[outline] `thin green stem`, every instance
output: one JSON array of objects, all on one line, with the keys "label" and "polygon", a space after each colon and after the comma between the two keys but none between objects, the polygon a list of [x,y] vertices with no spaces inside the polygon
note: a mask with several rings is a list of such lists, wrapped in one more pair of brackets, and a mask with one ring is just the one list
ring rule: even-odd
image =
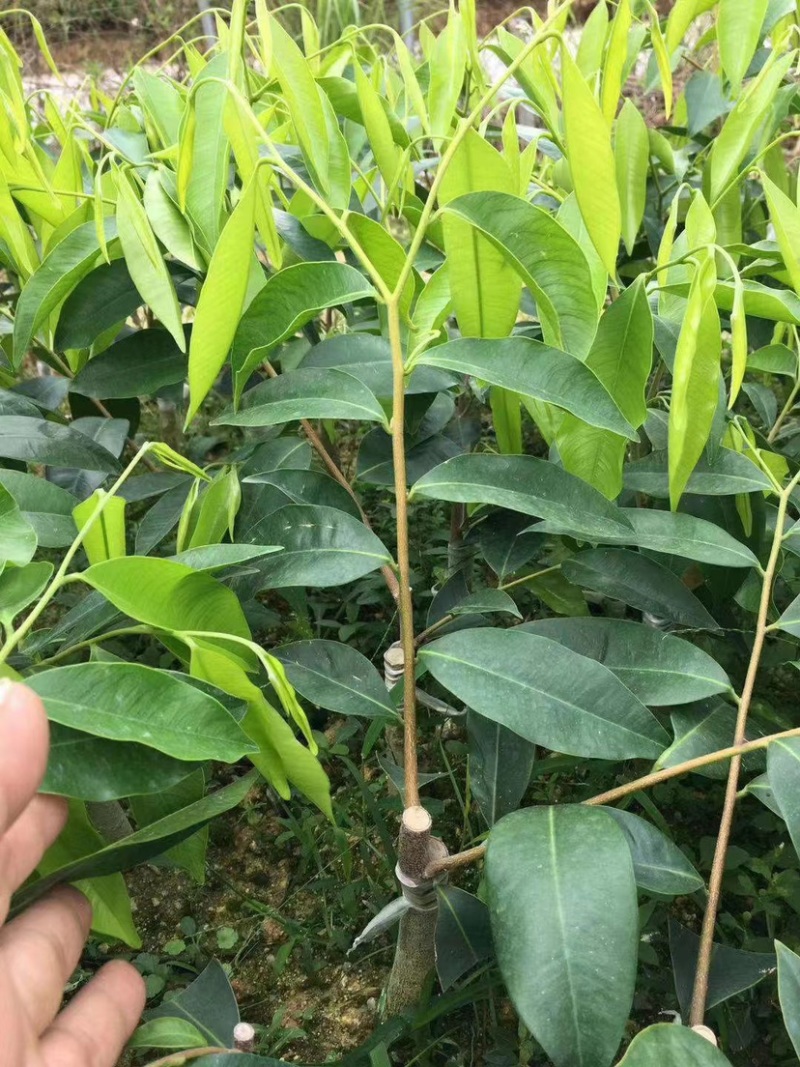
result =
[{"label": "thin green stem", "polygon": [[[151,627],[143,625],[124,627],[110,631],[84,641],[79,642],[45,659],[38,661],[35,665],[35,669],[49,667],[58,662],[86,649],[110,640],[126,636],[153,633]],[[80,580],[81,575],[70,576],[70,580]]]},{"label": "thin green stem", "polygon": [[557,564],[538,571],[499,585],[496,587],[500,590],[505,591],[536,579],[548,574],[559,570],[562,564]]},{"label": "thin green stem", "polygon": [[783,424],[788,416],[791,412],[800,393],[800,378],[798,378],[793,387],[785,404],[772,427],[767,436],[767,443],[772,444],[776,438]]}]

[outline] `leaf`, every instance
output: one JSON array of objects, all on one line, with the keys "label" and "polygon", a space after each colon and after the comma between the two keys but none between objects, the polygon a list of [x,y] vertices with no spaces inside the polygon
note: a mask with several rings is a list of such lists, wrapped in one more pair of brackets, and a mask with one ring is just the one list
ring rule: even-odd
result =
[{"label": "leaf", "polygon": [[496,192],[482,192],[464,195],[446,205],[444,213],[466,220],[502,252],[534,296],[545,342],[580,358],[588,353],[596,331],[599,309],[595,296],[591,267],[577,240],[549,213],[518,197]]},{"label": "leaf", "polygon": [[730,1063],[724,1055],[705,1038],[687,1027],[670,1023],[660,1023],[648,1027],[636,1035],[618,1067],[730,1067]]},{"label": "leaf", "polygon": [[619,0],[610,30],[602,76],[600,99],[602,112],[609,127],[613,122],[623,86],[623,77],[629,46],[629,38],[631,33],[632,17],[630,0]]},{"label": "leaf", "polygon": [[211,424],[256,427],[277,425],[301,419],[347,419],[376,421],[386,425],[386,415],[378,400],[356,377],[342,370],[330,369],[306,369],[302,367],[267,380],[244,394],[239,411],[225,411]]},{"label": "leaf", "polygon": [[233,1030],[240,1018],[236,998],[224,969],[216,960],[212,960],[198,977],[186,988],[148,1013],[149,1020],[180,1020],[198,1029],[204,1038],[204,1044],[228,1047],[233,1044]]},{"label": "leaf", "polygon": [[489,913],[485,904],[477,897],[458,888],[447,885],[439,885],[436,890],[438,902],[438,910],[435,933],[435,950],[437,974],[443,991],[450,989],[456,981],[486,959],[493,955],[493,949]]},{"label": "leaf", "polygon": [[774,344],[759,349],[747,356],[747,370],[785,376],[795,379],[798,369],[798,359],[797,354],[783,344]]},{"label": "leaf", "polygon": [[616,169],[607,120],[571,56],[567,45],[561,47],[563,113],[568,159],[573,183],[580,210],[592,241],[610,275],[615,277],[622,222],[616,179]]},{"label": "leaf", "polygon": [[445,138],[450,134],[457,104],[463,84],[467,59],[467,43],[465,29],[461,14],[451,9],[446,26],[439,34],[433,46],[429,60],[430,80],[428,92],[428,105],[431,133],[434,138]]},{"label": "leaf", "polygon": [[132,741],[185,761],[219,760],[230,763],[255,750],[233,718],[220,703],[200,690],[165,672],[136,663],[89,663],[53,668],[32,676],[28,683],[43,699],[49,718],[62,725],[114,741]]},{"label": "leaf", "polygon": [[312,504],[330,507],[346,512],[356,518],[361,518],[358,505],[342,485],[327,475],[315,470],[308,470],[284,468],[248,476],[243,480],[247,484],[275,486],[287,499],[281,503]]},{"label": "leaf", "polygon": [[796,850],[800,844],[800,795],[798,788],[800,781],[800,741],[795,737],[772,742],[767,749],[767,771],[770,785]]},{"label": "leaf", "polygon": [[119,463],[112,453],[86,435],[68,426],[36,418],[21,416],[3,416],[0,420],[0,457],[18,460],[26,463],[76,467],[87,470],[114,473],[119,470]]},{"label": "leaf", "polygon": [[[132,797],[130,804],[137,826],[141,829],[203,798],[206,791],[205,772],[202,766],[173,785],[154,793]],[[206,857],[210,830],[206,826],[163,853],[153,861],[155,866],[174,867],[186,871],[197,885],[205,885],[206,869]]]},{"label": "leaf", "polygon": [[761,174],[761,180],[771,220],[784,264],[792,286],[797,294],[800,294],[800,210],[788,196],[770,180],[766,174]]},{"label": "leaf", "polygon": [[[348,373],[355,377],[377,397],[390,399],[392,395],[392,366],[390,345],[387,338],[361,333],[333,335],[313,346],[303,359],[300,369],[323,368],[337,369]],[[458,380],[453,374],[424,366],[416,363],[406,380],[406,396],[449,390]],[[419,308],[418,303],[415,309],[415,319]]]},{"label": "leaf", "polygon": [[622,1039],[633,996],[636,973],[638,921],[633,867],[625,837],[607,813],[586,807],[535,807],[508,815],[490,833],[485,869],[493,934],[501,973],[519,1016],[556,1067],[608,1067]]},{"label": "leaf", "polygon": [[590,425],[602,427],[630,439],[636,439],[636,434],[595,374],[577,358],[523,336],[496,340],[460,339],[427,350],[419,359],[423,364],[467,374],[512,391],[523,396],[545,401],[571,413]]},{"label": "leaf", "polygon": [[229,90],[224,82],[228,74],[227,56],[221,54],[212,58],[196,77],[190,106],[184,112],[180,141],[177,174],[177,191],[180,210],[189,217],[195,239],[208,260],[213,252],[221,230],[223,215],[223,203],[229,177],[230,146],[226,136],[224,119]]},{"label": "leaf", "polygon": [[209,575],[169,560],[138,557],[123,557],[94,565],[84,572],[82,579],[97,590],[120,610],[141,622],[168,631],[220,631],[249,639],[249,629],[240,605],[234,593]]},{"label": "leaf", "polygon": [[489,566],[501,580],[508,575],[516,572],[533,558],[542,547],[543,543],[541,536],[531,533],[527,518],[515,512],[498,510],[489,513],[477,529],[481,553]]},{"label": "leaf", "polygon": [[602,536],[606,532],[613,535],[626,529],[626,520],[619,515],[619,511],[595,489],[547,461],[530,456],[505,456],[475,453],[452,458],[436,467],[416,482],[409,497],[421,496],[457,502],[491,504],[547,519],[569,523],[583,530],[586,536]]},{"label": "leaf", "polygon": [[189,378],[190,400],[185,423],[190,422],[211,389],[226,360],[235,336],[245,305],[253,258],[256,195],[257,183],[253,179],[244,190],[238,203],[229,217],[215,246],[196,308],[189,354]]},{"label": "leaf", "polygon": [[50,749],[46,774],[40,792],[96,802],[105,802],[125,797],[158,792],[169,787],[192,772],[197,765],[169,757],[153,748],[127,741],[111,740],[50,722]]},{"label": "leaf", "polygon": [[469,751],[469,778],[471,790],[489,827],[519,806],[529,784],[536,755],[535,746],[522,740],[517,733],[468,709],[467,728]]},{"label": "leaf", "polygon": [[284,664],[289,681],[301,695],[319,707],[339,714],[373,718],[395,717],[396,712],[385,685],[376,669],[369,660],[354,648],[338,642],[326,640],[306,640],[290,643],[273,649],[273,655]]},{"label": "leaf", "polygon": [[481,716],[501,724],[530,742],[567,754],[607,759],[658,756],[667,738],[657,721],[609,669],[556,643],[522,630],[475,628],[452,633],[421,648],[420,659],[441,684]]},{"label": "leaf", "polygon": [[[772,486],[766,475],[745,456],[723,447],[719,449],[712,460],[706,455],[702,456],[689,478],[684,491],[688,494],[719,496],[770,490]],[[670,495],[667,468],[667,456],[665,451],[655,451],[641,460],[626,464],[624,471],[624,485],[628,489],[644,493],[656,498],[665,499]]]},{"label": "leaf", "polygon": [[793,62],[793,55],[787,55],[777,58],[777,53],[773,52],[758,74],[739,97],[733,109],[728,116],[718,136],[714,139],[708,164],[710,172],[710,199],[713,203],[719,198],[741,164],[750,148],[756,133],[773,105],[775,94]]},{"label": "leaf", "polygon": [[324,309],[356,300],[376,297],[373,289],[361,272],[345,264],[327,263],[300,263],[286,268],[271,276],[264,287],[252,301],[240,322],[234,338],[231,360],[236,386],[236,397],[240,396],[251,372],[272,349],[292,335]]},{"label": "leaf", "polygon": [[[13,347],[13,364],[16,370],[20,367],[36,332],[54,310],[74,288],[78,282],[90,272],[98,259],[100,252],[94,221],[77,227],[52,248],[22,288],[17,304],[14,322]],[[104,223],[105,240],[109,241],[116,235],[116,222],[108,218]]]},{"label": "leaf", "polygon": [[[758,560],[751,551],[720,527],[706,520],[684,513],[638,508],[620,508],[620,515],[631,523],[632,533],[618,535],[612,539],[601,538],[606,544],[633,545],[652,551],[721,566],[738,568],[759,566]],[[531,528],[536,532],[576,535],[569,527],[549,522],[544,522]]]},{"label": "leaf", "polygon": [[141,306],[142,299],[131,278],[124,259],[117,259],[108,264],[103,263],[84,277],[65,300],[60,312],[54,343],[59,350],[89,348],[97,338],[116,325],[121,324]]},{"label": "leaf", "polygon": [[204,264],[195,244],[188,218],[182,214],[178,205],[178,194],[174,173],[163,168],[152,168],[146,180],[143,201],[146,213],[155,235],[174,259],[199,272],[204,271]]},{"label": "leaf", "polygon": [[347,514],[328,507],[290,504],[268,515],[250,533],[266,543],[280,545],[284,551],[260,564],[261,588],[279,588],[308,585],[326,587],[344,584],[391,562],[391,556],[378,538],[360,521]]},{"label": "leaf", "polygon": [[[365,215],[354,213],[348,217],[348,226],[370,262],[386,287],[392,292],[396,289],[406,265],[406,254],[403,247],[381,223]],[[415,291],[415,277],[412,271],[405,282],[399,300],[399,311],[404,320],[408,318]]]},{"label": "leaf", "polygon": [[522,616],[513,599],[501,589],[489,588],[477,590],[466,596],[448,609],[447,613],[457,616],[485,613],[502,613],[511,614],[521,620]]},{"label": "leaf", "polygon": [[787,607],[775,624],[779,628],[795,636],[800,636],[800,595]]},{"label": "leaf", "polygon": [[598,548],[579,553],[562,563],[562,572],[570,582],[590,589],[678,625],[700,629],[719,630],[719,626],[698,599],[671,570],[641,554],[617,548]]},{"label": "leaf", "polygon": [[652,824],[630,812],[610,807],[603,807],[622,829],[630,846],[636,883],[640,888],[659,895],[676,896],[686,895],[703,888],[704,881],[679,847]]},{"label": "leaf", "polygon": [[[719,699],[701,701],[696,704],[675,710],[670,716],[675,737],[673,743],[659,758],[656,765],[657,769],[672,767],[684,762],[733,745],[735,736],[736,712],[731,705]],[[728,776],[728,766],[725,761],[704,766],[695,773],[722,781]],[[743,766],[748,772],[763,769],[763,753],[751,753],[743,758]],[[748,739],[752,739],[753,730],[752,726]]]},{"label": "leaf", "polygon": [[645,704],[651,706],[666,706],[690,703],[731,689],[731,684],[724,670],[705,652],[691,643],[647,625],[632,621],[594,617],[590,618],[545,619],[523,624],[522,629],[560,643],[578,653],[604,664]]},{"label": "leaf", "polygon": [[800,1056],[800,957],[777,939],[775,943],[778,965],[778,986],[781,1009],[786,1029],[796,1053]]},{"label": "leaf", "polygon": [[769,0],[748,0],[747,4],[739,0],[721,0],[718,13],[717,32],[722,67],[730,82],[734,92],[739,90],[756,51],[769,4]]},{"label": "leaf", "polygon": [[692,281],[686,310],[678,340],[673,369],[673,384],[669,420],[669,475],[671,508],[676,509],[694,468],[702,454],[710,435],[718,403],[721,348],[720,323],[713,292],[716,274],[713,254],[704,253],[705,257],[696,270]]},{"label": "leaf", "polygon": [[190,485],[184,484],[175,486],[162,495],[143,517],[137,528],[134,551],[136,556],[145,556],[165,538],[177,525],[184,508]]},{"label": "leaf", "polygon": [[154,328],[137,331],[121,339],[87,363],[70,384],[70,392],[100,399],[151,396],[166,386],[182,383],[187,375],[187,360],[166,330]]},{"label": "leaf", "polygon": [[142,298],[172,336],[181,352],[185,351],[185,341],[180,308],[171,277],[147,218],[145,211],[126,174],[118,172],[118,194],[116,218],[120,241],[130,275]]},{"label": "leaf", "polygon": [[6,566],[0,574],[0,623],[8,630],[12,629],[14,618],[36,599],[49,582],[54,569],[53,564],[48,562],[35,562],[20,566]]},{"label": "leaf", "polygon": [[[713,943],[706,1006],[708,1010],[757,984],[765,978],[775,973],[777,964],[776,957],[771,953],[759,953],[739,950],[724,944]],[[669,919],[669,937],[675,986],[681,1012],[684,1016],[688,1016],[691,1002],[700,939],[698,935],[674,920]]]},{"label": "leaf", "polygon": [[7,561],[22,567],[28,564],[35,554],[37,546],[37,538],[33,527],[23,515],[15,499],[6,487],[0,484],[0,571]]},{"label": "leaf", "polygon": [[282,550],[277,546],[270,546],[250,544],[230,544],[226,543],[200,546],[187,549],[172,557],[174,561],[200,571],[232,570],[249,562]]},{"label": "leaf", "polygon": [[[107,499],[101,513],[84,535],[82,545],[90,564],[126,555],[126,534],[125,521],[126,501],[120,497],[114,496]],[[74,508],[72,514],[78,531],[83,532],[84,528],[95,513],[100,503],[106,495],[103,490],[98,490]]]},{"label": "leaf", "polygon": [[[598,378],[631,426],[638,429],[646,418],[645,391],[652,364],[653,322],[645,288],[641,282],[634,282],[603,314],[586,365]],[[600,490],[609,499],[615,499],[622,490],[622,465],[627,446],[625,440],[616,434],[597,428],[593,421],[569,416],[562,421],[557,438],[559,453],[566,469]]]},{"label": "leaf", "polygon": [[614,147],[617,186],[620,200],[622,235],[626,250],[631,256],[644,215],[645,210],[650,153],[648,128],[637,107],[631,100],[627,98],[617,120]]},{"label": "leaf", "polygon": [[[445,214],[443,221],[444,244],[453,303],[462,337],[506,337],[511,331],[516,320],[521,295],[519,278],[503,254],[467,222],[453,214]],[[444,206],[462,195],[483,191],[494,191],[512,194],[517,190],[509,166],[497,150],[474,130],[470,129],[455,151],[439,188],[439,205]]]},{"label": "leaf", "polygon": [[167,817],[136,831],[120,841],[76,859],[57,868],[44,877],[27,884],[12,901],[15,912],[36,900],[57,884],[112,874],[126,870],[162,853],[193,834],[218,816],[240,804],[257,780],[257,771],[252,771],[202,799]]},{"label": "leaf", "polygon": [[152,1019],[140,1025],[128,1043],[128,1049],[172,1049],[181,1050],[206,1047],[208,1038],[197,1029],[195,1025],[184,1019],[165,1017]]}]

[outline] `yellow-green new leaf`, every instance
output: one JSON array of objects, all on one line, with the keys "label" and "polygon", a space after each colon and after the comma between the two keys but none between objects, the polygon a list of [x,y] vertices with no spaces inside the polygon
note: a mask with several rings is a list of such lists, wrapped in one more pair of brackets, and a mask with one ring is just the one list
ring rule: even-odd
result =
[{"label": "yellow-green new leaf", "polygon": [[185,340],[180,307],[171,277],[144,209],[126,174],[120,172],[118,178],[117,223],[118,234],[130,276],[143,299],[172,336],[182,352],[186,350]]},{"label": "yellow-green new leaf", "polygon": [[[103,510],[84,536],[83,547],[90,565],[126,555],[125,517],[126,501],[117,495],[107,499]],[[98,505],[107,495],[102,489],[98,489],[88,498],[73,509],[72,513],[78,532],[82,531],[96,510]]]},{"label": "yellow-green new leaf", "polygon": [[708,252],[698,267],[691,284],[686,311],[678,340],[674,364],[672,398],[669,417],[668,442],[670,502],[672,509],[676,509],[694,468],[702,455],[710,434],[718,402],[721,348],[719,316],[714,298],[716,273],[713,254]]},{"label": "yellow-green new leaf", "polygon": [[744,299],[744,289],[741,276],[737,270],[734,276],[734,292],[733,305],[730,317],[731,333],[731,375],[729,408],[733,407],[739,393],[747,367],[748,345],[748,338]]},{"label": "yellow-green new leaf", "polygon": [[761,30],[769,4],[769,0],[720,0],[717,24],[717,34],[722,67],[734,90],[738,91],[750,65],[758,45]]},{"label": "yellow-green new leaf", "polygon": [[576,56],[576,63],[583,77],[589,80],[595,76],[601,67],[609,23],[608,9],[606,0],[600,0],[590,14],[583,27]]},{"label": "yellow-green new leaf", "polygon": [[765,173],[761,178],[770,215],[785,266],[795,292],[800,296],[800,210],[794,203]]},{"label": "yellow-green new leaf", "polygon": [[643,219],[646,205],[647,179],[649,164],[649,138],[647,126],[638,109],[631,100],[626,100],[616,124],[615,155],[617,181],[622,217],[622,235],[627,253],[631,254]]},{"label": "yellow-green new leaf", "polygon": [[628,51],[628,41],[632,23],[630,0],[620,0],[611,27],[603,71],[601,94],[601,108],[606,121],[610,126],[615,116],[622,89],[623,77]]},{"label": "yellow-green new leaf", "polygon": [[359,102],[370,146],[379,171],[387,190],[391,190],[398,178],[404,152],[395,142],[386,112],[375,89],[357,60],[354,63],[355,80]]},{"label": "yellow-green new leaf", "polygon": [[428,98],[431,132],[434,138],[444,138],[450,133],[457,103],[463,86],[468,51],[466,35],[461,15],[452,9],[447,24],[435,41],[429,63],[430,79]]},{"label": "yellow-green new leaf", "polygon": [[567,47],[562,46],[563,101],[566,148],[577,200],[589,234],[609,274],[615,277],[617,256],[621,232],[621,212],[616,182],[616,168],[611,143],[609,127],[604,116],[571,56]]},{"label": "yellow-green new leaf", "polygon": [[197,306],[189,353],[189,373],[190,403],[186,418],[188,424],[211,389],[228,355],[244,308],[253,253],[256,187],[253,180],[246,190],[226,223],[213,254]]},{"label": "yellow-green new leaf", "polygon": [[666,31],[666,44],[670,56],[682,41],[687,30],[696,18],[716,5],[717,0],[676,0],[668,19]]},{"label": "yellow-green new leaf", "polygon": [[661,30],[658,13],[652,3],[647,0],[647,7],[651,17],[650,24],[650,38],[659,73],[664,101],[665,116],[669,119],[671,115],[673,103],[673,82],[671,60],[664,37]]}]

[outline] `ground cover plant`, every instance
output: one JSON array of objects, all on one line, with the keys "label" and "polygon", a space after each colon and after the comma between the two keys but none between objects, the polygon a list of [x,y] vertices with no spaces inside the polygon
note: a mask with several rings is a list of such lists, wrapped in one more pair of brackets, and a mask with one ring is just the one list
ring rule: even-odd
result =
[{"label": "ground cover plant", "polygon": [[[799,726],[795,678],[800,632],[799,422],[800,228],[796,166],[798,9],[793,0],[678,0],[665,17],[647,0],[597,4],[576,35],[569,2],[522,13],[481,41],[470,2],[421,24],[413,49],[390,26],[352,26],[328,43],[304,9],[297,40],[262,0],[217,16],[218,42],[205,51],[193,22],[134,69],[114,97],[91,85],[85,99],[28,94],[12,43],[0,37],[0,323],[0,610],[2,674],[25,679],[45,700],[54,739],[44,790],[70,798],[69,827],[14,903],[19,910],[60,881],[76,882],[93,900],[97,938],[140,945],[123,872],[145,862],[203,877],[210,822],[240,808],[263,780],[311,855],[329,832],[348,881],[347,793],[358,793],[379,842],[385,890],[396,862],[401,897],[350,902],[357,948],[398,929],[374,1035],[345,1062],[443,1062],[481,1062],[487,1046],[465,1048],[436,1028],[483,1004],[515,1011],[512,1046],[484,1061],[586,1067],[795,1062],[800,1049]],[[212,962],[193,984],[149,1013],[131,1051],[188,1049],[211,1066],[277,1061],[230,1052],[239,1011],[224,968]],[[380,795],[402,811],[397,849]],[[310,838],[302,826],[310,806],[320,813]],[[381,767],[376,783],[352,759]]]}]

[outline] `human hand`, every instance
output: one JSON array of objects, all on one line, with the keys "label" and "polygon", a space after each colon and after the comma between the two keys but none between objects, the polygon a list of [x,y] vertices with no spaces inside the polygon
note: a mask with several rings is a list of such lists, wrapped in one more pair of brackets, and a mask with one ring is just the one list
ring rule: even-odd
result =
[{"label": "human hand", "polygon": [[49,743],[48,722],[40,698],[23,685],[0,680],[0,1067],[112,1067],[139,1019],[145,1003],[144,983],[132,965],[119,961],[109,963],[59,1014],[64,986],[78,962],[90,928],[91,908],[85,897],[72,887],[59,887],[5,926],[11,895],[31,873],[65,824],[67,809],[62,799],[35,794],[46,768]]}]

